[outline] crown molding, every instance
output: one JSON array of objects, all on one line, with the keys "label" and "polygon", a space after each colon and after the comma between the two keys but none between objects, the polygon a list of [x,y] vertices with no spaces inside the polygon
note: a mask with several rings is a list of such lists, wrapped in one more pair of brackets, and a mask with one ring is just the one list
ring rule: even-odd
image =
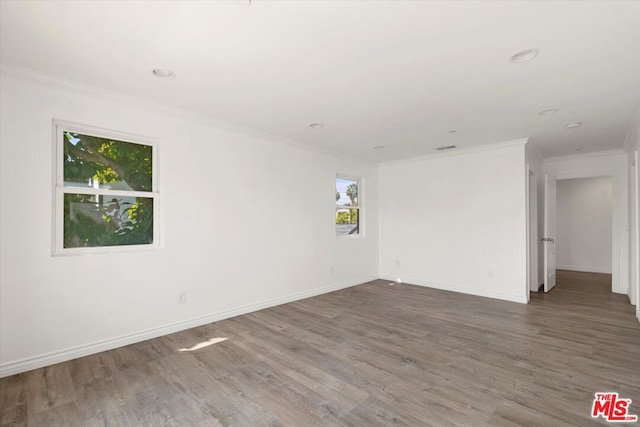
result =
[{"label": "crown molding", "polygon": [[321,148],[309,145],[290,138],[283,137],[275,134],[220,120],[206,115],[133,96],[96,86],[63,79],[47,74],[6,64],[0,64],[0,73],[6,75],[24,79],[30,81],[35,81],[70,90],[143,109],[180,119],[192,121],[221,130],[239,134],[266,142],[287,146],[296,149],[336,159],[358,163],[367,166],[375,167],[379,164],[340,152]]},{"label": "crown molding", "polygon": [[394,166],[438,159],[446,157],[458,156],[485,151],[491,151],[508,147],[517,146],[524,146],[529,140],[529,138],[521,138],[512,140],[489,144],[471,147],[457,149],[445,152],[432,154],[409,158],[384,162],[380,163],[380,167]]},{"label": "crown molding", "polygon": [[582,159],[604,157],[622,155],[626,154],[624,150],[620,149],[615,149],[613,150],[608,150],[591,152],[579,154],[575,154],[559,156],[551,157],[544,159],[543,163],[550,163],[566,161],[573,160],[578,160]]}]

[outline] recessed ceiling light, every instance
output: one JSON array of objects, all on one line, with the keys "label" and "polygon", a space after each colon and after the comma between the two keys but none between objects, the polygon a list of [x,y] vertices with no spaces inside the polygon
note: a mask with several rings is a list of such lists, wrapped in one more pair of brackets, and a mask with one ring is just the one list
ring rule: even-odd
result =
[{"label": "recessed ceiling light", "polygon": [[540,110],[537,114],[541,116],[549,116],[554,114],[558,112],[560,110],[557,108],[548,108],[550,109],[545,109],[541,111]]},{"label": "recessed ceiling light", "polygon": [[533,48],[525,49],[517,52],[510,57],[509,61],[513,63],[522,63],[527,62],[533,59],[540,53],[539,49]]},{"label": "recessed ceiling light", "polygon": [[577,128],[581,126],[582,126],[582,122],[576,121],[578,122],[575,122],[569,123],[565,125],[567,128]]},{"label": "recessed ceiling light", "polygon": [[312,123],[308,126],[314,129],[320,129],[324,127],[324,124],[322,123]]},{"label": "recessed ceiling light", "polygon": [[378,150],[384,149],[387,147],[384,145],[376,145],[378,146],[374,146],[373,149]]},{"label": "recessed ceiling light", "polygon": [[156,77],[168,80],[173,79],[177,76],[176,75],[173,71],[166,69],[153,69],[153,73]]}]

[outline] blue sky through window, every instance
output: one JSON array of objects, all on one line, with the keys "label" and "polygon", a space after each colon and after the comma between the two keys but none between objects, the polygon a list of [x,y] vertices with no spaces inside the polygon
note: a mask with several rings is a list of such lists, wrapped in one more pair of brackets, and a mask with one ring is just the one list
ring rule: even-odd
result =
[{"label": "blue sky through window", "polygon": [[340,195],[340,199],[336,203],[337,207],[338,206],[350,205],[350,200],[346,193],[347,188],[349,185],[354,183],[357,184],[357,181],[355,180],[346,179],[337,177],[336,180],[336,189]]}]

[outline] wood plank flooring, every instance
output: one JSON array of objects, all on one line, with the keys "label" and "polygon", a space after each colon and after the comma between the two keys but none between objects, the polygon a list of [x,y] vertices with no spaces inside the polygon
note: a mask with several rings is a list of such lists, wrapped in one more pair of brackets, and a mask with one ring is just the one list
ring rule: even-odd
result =
[{"label": "wood plank flooring", "polygon": [[576,426],[607,425],[606,421],[589,417],[594,393],[614,390],[633,401],[630,413],[640,415],[640,326],[626,297],[610,293],[610,275],[558,271],[558,286],[548,294],[533,294],[529,306],[403,284],[390,285],[382,280],[257,312],[10,377],[0,380],[0,426],[518,426]]}]

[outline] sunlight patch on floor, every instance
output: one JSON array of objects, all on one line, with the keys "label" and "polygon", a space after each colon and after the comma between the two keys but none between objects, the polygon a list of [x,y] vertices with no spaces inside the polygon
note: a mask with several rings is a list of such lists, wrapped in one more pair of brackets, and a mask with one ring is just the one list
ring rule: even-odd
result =
[{"label": "sunlight patch on floor", "polygon": [[195,351],[209,346],[215,344],[222,342],[227,340],[229,338],[223,337],[219,337],[217,338],[213,338],[206,341],[201,342],[195,345],[190,348],[182,348],[178,350],[181,352],[186,352]]}]

